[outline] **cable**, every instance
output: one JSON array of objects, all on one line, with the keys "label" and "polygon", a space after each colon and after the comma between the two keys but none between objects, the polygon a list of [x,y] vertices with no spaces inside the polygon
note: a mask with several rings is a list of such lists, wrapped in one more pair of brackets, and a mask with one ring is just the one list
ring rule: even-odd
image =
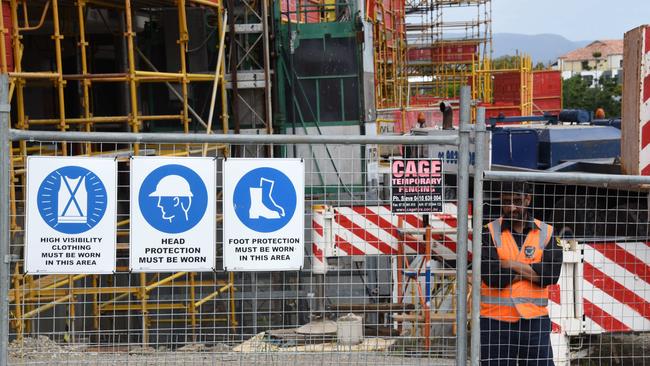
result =
[{"label": "cable", "polygon": [[216,32],[217,28],[214,28],[206,37],[200,45],[192,49],[188,49],[186,53],[192,53],[197,51],[204,47],[214,34]]}]

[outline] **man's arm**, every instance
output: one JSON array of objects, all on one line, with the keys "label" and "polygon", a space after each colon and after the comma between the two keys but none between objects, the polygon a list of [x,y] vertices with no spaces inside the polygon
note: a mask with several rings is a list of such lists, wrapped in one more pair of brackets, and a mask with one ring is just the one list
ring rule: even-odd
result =
[{"label": "man's arm", "polygon": [[515,272],[524,280],[528,280],[536,283],[543,287],[558,283],[563,257],[563,250],[555,236],[552,236],[544,250],[541,262],[529,265],[513,261],[503,261],[503,266],[510,269]]},{"label": "man's arm", "polygon": [[521,280],[526,280],[534,282],[539,284],[541,279],[539,275],[536,272],[531,265],[530,265],[515,261],[506,260],[501,262],[503,267],[511,270],[516,273]]},{"label": "man's arm", "polygon": [[512,270],[502,267],[497,251],[488,232],[483,234],[482,239],[482,247],[481,274],[483,282],[490,287],[495,288],[503,288],[512,283],[517,275]]},{"label": "man's arm", "polygon": [[539,278],[538,282],[540,286],[544,287],[555,284],[558,282],[560,275],[563,259],[563,249],[560,245],[559,239],[553,235],[544,250],[542,261],[531,265],[532,269],[538,274]]}]

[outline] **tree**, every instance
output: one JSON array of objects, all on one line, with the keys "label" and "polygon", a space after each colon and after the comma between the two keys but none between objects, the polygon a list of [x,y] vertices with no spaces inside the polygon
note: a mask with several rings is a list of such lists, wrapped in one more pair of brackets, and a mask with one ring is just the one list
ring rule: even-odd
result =
[{"label": "tree", "polygon": [[600,82],[598,87],[590,87],[591,85],[580,76],[577,75],[563,82],[563,104],[566,109],[584,109],[592,112],[599,108],[603,108],[608,118],[621,116],[621,103],[622,87],[615,79],[604,76],[600,76]]},{"label": "tree", "polygon": [[598,74],[600,62],[600,58],[602,55],[603,54],[599,51],[595,51],[597,52],[593,52],[592,55],[594,57],[595,61],[596,78],[597,84],[599,81],[598,77],[599,78]]},{"label": "tree", "polygon": [[546,65],[542,62],[538,62],[534,67],[533,70],[544,70],[546,69]]}]

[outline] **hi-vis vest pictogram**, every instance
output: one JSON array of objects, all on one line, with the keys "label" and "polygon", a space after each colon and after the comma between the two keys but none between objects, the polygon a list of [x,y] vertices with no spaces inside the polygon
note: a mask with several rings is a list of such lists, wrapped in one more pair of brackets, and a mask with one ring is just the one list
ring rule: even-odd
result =
[{"label": "hi-vis vest pictogram", "polygon": [[[502,289],[489,287],[483,282],[481,286],[481,308],[480,315],[500,321],[515,322],[522,318],[527,319],[548,315],[547,305],[548,301],[548,289],[528,280],[521,280],[514,282]],[[552,237],[552,226],[538,220],[534,220],[535,226],[527,235],[520,250],[513,236],[509,230],[501,231],[502,217],[487,225],[493,242],[496,248],[500,260],[512,260],[527,264],[541,262],[544,249]]]}]

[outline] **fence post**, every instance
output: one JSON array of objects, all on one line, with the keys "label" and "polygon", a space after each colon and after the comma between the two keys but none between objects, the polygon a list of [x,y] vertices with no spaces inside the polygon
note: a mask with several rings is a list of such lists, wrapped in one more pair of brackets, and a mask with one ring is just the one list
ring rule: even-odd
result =
[{"label": "fence post", "polygon": [[475,151],[473,207],[473,225],[472,238],[473,236],[472,251],[473,255],[472,262],[472,275],[471,334],[471,366],[480,366],[480,300],[481,272],[482,225],[483,207],[483,175],[484,167],[486,136],[485,113],[485,107],[480,107],[477,111],[477,118],[475,128],[475,137],[474,141]]},{"label": "fence post", "polygon": [[458,223],[456,279],[457,281],[457,310],[456,314],[457,334],[457,347],[456,351],[457,365],[465,366],[467,361],[467,290],[468,220],[469,178],[469,152],[471,95],[471,90],[469,86],[461,86],[460,105],[460,126],[459,133],[460,137],[458,169]]},{"label": "fence post", "polygon": [[9,180],[11,176],[10,168],[11,150],[11,142],[9,136],[9,118],[10,106],[8,103],[8,77],[6,73],[0,76],[0,260],[2,260],[0,266],[0,366],[8,365],[9,322],[9,290],[10,280],[9,276],[10,266],[10,216],[9,212],[10,208],[10,184]]}]

